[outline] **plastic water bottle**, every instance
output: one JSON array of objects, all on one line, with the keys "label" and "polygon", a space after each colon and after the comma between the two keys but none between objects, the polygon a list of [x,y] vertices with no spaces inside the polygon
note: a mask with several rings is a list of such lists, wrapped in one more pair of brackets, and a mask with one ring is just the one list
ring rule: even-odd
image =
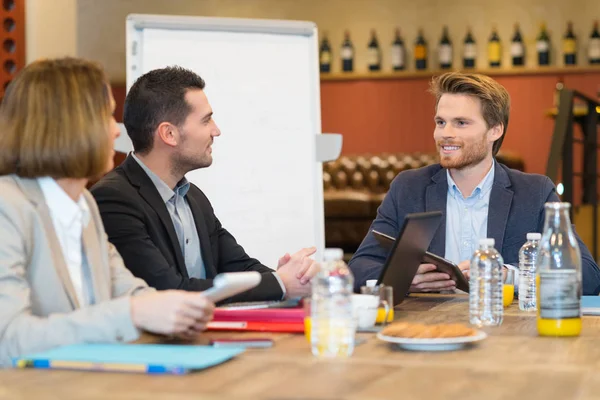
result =
[{"label": "plastic water bottle", "polygon": [[342,249],[325,249],[324,256],[324,262],[319,273],[312,280],[311,319],[311,342],[312,352],[315,356],[327,358],[346,357],[350,356],[354,349],[356,325],[353,313],[352,299],[354,280],[353,275],[343,260],[343,253]]},{"label": "plastic water bottle", "polygon": [[541,236],[541,233],[527,233],[527,241],[521,248],[519,252],[519,308],[523,311],[534,311],[537,309],[536,300],[536,271],[535,269]]},{"label": "plastic water bottle", "polygon": [[494,247],[495,243],[494,239],[489,238],[479,240],[479,248],[475,252],[471,260],[470,275],[470,323],[478,327],[487,326],[497,326],[501,325],[503,318],[503,277],[502,272],[503,264],[503,260],[501,256]]}]

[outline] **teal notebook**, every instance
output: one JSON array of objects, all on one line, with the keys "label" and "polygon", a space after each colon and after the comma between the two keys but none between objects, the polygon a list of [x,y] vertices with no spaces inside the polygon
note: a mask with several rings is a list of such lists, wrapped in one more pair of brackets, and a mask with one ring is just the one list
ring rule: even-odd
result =
[{"label": "teal notebook", "polygon": [[175,345],[145,344],[82,344],[62,347],[13,359],[13,366],[20,368],[67,369],[122,372],[133,372],[155,374],[184,374],[191,371],[203,369],[217,365],[229,360],[245,350],[238,348],[216,348],[209,346]]}]

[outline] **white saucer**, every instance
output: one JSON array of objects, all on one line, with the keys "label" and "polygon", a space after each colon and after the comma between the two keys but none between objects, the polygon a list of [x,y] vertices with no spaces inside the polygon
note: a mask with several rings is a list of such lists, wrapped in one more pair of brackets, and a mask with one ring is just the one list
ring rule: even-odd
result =
[{"label": "white saucer", "polygon": [[380,333],[377,334],[377,338],[380,340],[397,345],[397,346],[406,350],[419,351],[446,351],[457,350],[468,344],[484,340],[488,336],[485,332],[477,330],[475,335],[469,336],[449,338],[434,338],[430,339],[420,338],[407,338],[387,336]]}]

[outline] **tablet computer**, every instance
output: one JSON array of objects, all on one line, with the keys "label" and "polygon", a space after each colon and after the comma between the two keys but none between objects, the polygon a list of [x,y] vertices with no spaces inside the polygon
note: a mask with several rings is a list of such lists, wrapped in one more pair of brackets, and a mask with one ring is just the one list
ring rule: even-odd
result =
[{"label": "tablet computer", "polygon": [[248,271],[244,272],[236,272],[219,274],[214,278],[212,287],[202,292],[200,292],[215,303],[222,301],[235,295],[251,289],[257,286],[261,281],[262,277],[260,273],[256,271]]},{"label": "tablet computer", "polygon": [[393,287],[394,297],[394,305],[400,304],[404,299],[410,288],[411,284],[425,253],[429,246],[440,224],[442,216],[441,212],[431,212],[407,214],[405,218],[397,239],[393,240],[391,244],[391,250],[385,262],[377,283]]},{"label": "tablet computer", "polygon": [[452,280],[456,283],[456,288],[465,292],[469,293],[469,282],[458,266],[451,261],[439,256],[429,252],[426,252],[423,258],[423,262],[432,264],[436,266],[438,271],[448,274]]},{"label": "tablet computer", "polygon": [[[458,289],[468,293],[469,291],[469,282],[457,265],[450,261],[442,257],[426,251],[423,256],[422,263],[427,263],[434,264],[437,268],[438,271],[448,274],[452,280],[456,282],[456,286]],[[387,249],[392,249],[395,239],[391,236],[375,230],[371,231],[381,246]]]}]

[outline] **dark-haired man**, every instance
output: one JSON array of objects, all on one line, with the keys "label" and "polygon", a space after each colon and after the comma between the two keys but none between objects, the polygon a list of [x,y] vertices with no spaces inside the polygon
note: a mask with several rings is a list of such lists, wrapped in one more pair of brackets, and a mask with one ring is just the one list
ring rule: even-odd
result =
[{"label": "dark-haired man", "polygon": [[239,301],[276,300],[310,294],[310,280],[317,271],[318,265],[309,257],[315,252],[315,248],[302,249],[292,255],[286,254],[279,261],[277,272],[250,257],[231,235],[219,222],[208,199],[199,188],[185,179],[186,172],[211,166],[213,140],[221,134],[213,118],[213,112],[204,91],[205,83],[195,72],[179,67],[170,67],[151,71],[139,78],[128,92],[124,107],[124,123],[135,149],[122,164],[97,183],[92,189],[110,240],[117,248],[129,269],[151,286],[161,289],[205,290],[212,285],[212,279],[218,273],[254,270],[261,273],[262,281],[257,287],[233,299]]},{"label": "dark-haired man", "polygon": [[[507,130],[510,106],[510,96],[504,87],[489,77],[477,74],[445,73],[432,81],[431,90],[436,99],[434,138],[441,163],[418,169],[402,172],[395,178],[370,228],[396,237],[408,212],[443,211],[443,220],[430,245],[429,250],[454,262],[468,274],[469,260],[477,247],[479,238],[495,238],[495,245],[507,265],[517,265],[519,249],[525,241],[527,232],[541,232],[545,221],[544,203],[560,201],[552,181],[546,176],[524,173],[510,169],[495,160]],[[356,290],[367,280],[377,278],[387,255],[370,232],[365,238],[349,264],[355,276]],[[436,271],[436,266],[422,263],[412,283],[411,292],[427,292],[455,289],[455,282],[446,274]],[[583,294],[597,295],[600,291],[600,271],[584,243],[578,238],[582,259],[583,281]]]}]

